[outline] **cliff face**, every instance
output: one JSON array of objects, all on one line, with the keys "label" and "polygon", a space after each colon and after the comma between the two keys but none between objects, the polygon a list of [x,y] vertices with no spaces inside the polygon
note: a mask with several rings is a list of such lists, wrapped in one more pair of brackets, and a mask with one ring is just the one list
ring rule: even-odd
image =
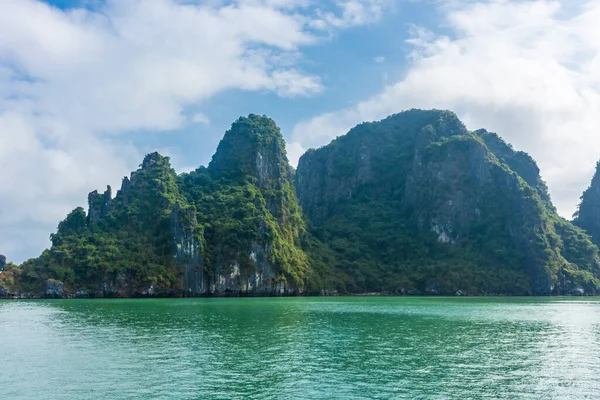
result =
[{"label": "cliff face", "polygon": [[293,173],[287,159],[284,142],[278,127],[269,118],[252,115],[235,122],[222,140],[208,168],[202,167],[189,174],[182,174],[179,178],[179,183],[186,200],[198,210],[197,221],[203,227],[205,248],[204,270],[193,275],[194,285],[185,288],[189,292],[237,292],[267,294],[271,293],[284,294],[303,290],[308,269],[307,257],[299,245],[300,236],[305,230],[305,224],[293,188]]},{"label": "cliff face", "polygon": [[596,170],[589,187],[582,195],[580,204],[574,220],[574,224],[586,230],[591,236],[596,245],[600,246],[600,162],[596,165]]},{"label": "cliff face", "polygon": [[110,186],[107,186],[107,189],[102,195],[97,192],[99,191],[94,191],[88,194],[88,223],[93,222],[99,221],[101,219],[106,217],[109,213],[112,201],[112,190]]},{"label": "cliff face", "polygon": [[557,215],[534,161],[524,153],[514,151],[496,135],[485,131],[468,132],[462,123],[451,112],[411,110],[388,118],[378,123],[362,124],[323,148],[307,152],[299,161],[296,185],[300,201],[319,236],[329,243],[337,255],[337,267],[350,291],[386,290],[446,293],[459,291],[521,293],[566,293],[580,289],[595,292],[598,288],[599,264],[597,248],[591,244],[585,234]]}]

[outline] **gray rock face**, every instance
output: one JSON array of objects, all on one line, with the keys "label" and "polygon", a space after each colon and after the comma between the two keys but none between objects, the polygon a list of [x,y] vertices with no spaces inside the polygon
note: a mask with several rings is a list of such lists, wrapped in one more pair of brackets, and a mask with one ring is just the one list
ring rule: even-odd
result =
[{"label": "gray rock face", "polygon": [[119,273],[114,280],[106,280],[101,283],[101,290],[97,293],[96,293],[95,297],[122,298],[129,297],[132,295],[131,290],[131,282],[128,276],[123,273]]},{"label": "gray rock face", "polygon": [[171,219],[171,230],[174,241],[174,260],[183,270],[183,286],[184,296],[196,296],[212,294],[288,294],[295,290],[288,288],[281,282],[277,281],[277,276],[272,265],[268,262],[266,254],[268,250],[263,246],[256,243],[251,243],[246,254],[241,254],[240,259],[247,259],[251,265],[242,265],[239,261],[225,264],[221,255],[217,254],[214,270],[205,269],[202,254],[202,248],[196,226],[196,218],[195,211],[182,209],[178,203],[172,210]]},{"label": "gray rock face", "polygon": [[218,263],[214,276],[211,276],[209,287],[210,292],[215,293],[238,292],[252,294],[287,294],[295,291],[287,286],[282,282],[277,282],[277,276],[272,265],[268,261],[266,257],[266,253],[268,249],[256,243],[251,243],[248,252],[248,257],[254,268],[245,268],[238,262],[225,265]]},{"label": "gray rock face", "polygon": [[[407,175],[404,203],[413,210],[420,228],[435,233],[439,242],[449,244],[469,235],[472,231],[483,230],[490,224],[497,223],[497,209],[499,204],[506,208],[504,220],[505,231],[498,232],[499,236],[509,232],[510,239],[515,249],[520,249],[526,256],[525,268],[537,293],[550,293],[553,289],[552,280],[536,256],[545,249],[554,251],[547,240],[545,223],[539,212],[539,205],[531,194],[523,193],[524,186],[520,184],[518,175],[504,169],[494,159],[487,146],[476,140],[463,140],[447,141],[440,145],[432,147],[426,138],[431,135],[428,127],[418,135],[412,166]],[[556,263],[560,255],[554,252],[549,255]],[[537,242],[531,242],[532,233],[541,240]]]},{"label": "gray rock face", "polygon": [[257,149],[256,154],[254,170],[254,174],[257,178],[257,183],[259,187],[265,187],[274,181],[277,185],[281,183],[282,179],[288,179],[290,178],[287,166],[287,159],[280,146],[277,141],[272,141],[271,143],[262,148]]},{"label": "gray rock face", "polygon": [[51,279],[47,280],[46,285],[45,296],[51,298],[62,298],[64,294],[63,287],[63,282],[58,281],[56,280]]},{"label": "gray rock face", "polygon": [[[431,138],[434,134],[431,127],[425,127],[417,137],[412,164],[407,174],[404,203],[415,211],[414,215],[420,228],[434,232],[441,243],[452,243],[481,217],[481,210],[485,205],[485,191],[491,179],[493,165],[488,162],[488,150],[481,144],[475,141],[464,143],[449,143],[440,153],[439,157],[432,157],[429,148]],[[431,188],[445,187],[443,192]],[[467,178],[472,185],[464,185]]]},{"label": "gray rock face", "polygon": [[205,272],[203,267],[202,248],[199,239],[199,234],[196,227],[196,215],[195,211],[191,209],[185,210],[177,203],[173,208],[171,214],[171,222],[170,227],[174,242],[174,260],[183,270],[183,289],[185,295],[199,295],[207,292]]},{"label": "gray rock face", "polygon": [[583,194],[581,198],[581,203],[575,217],[574,223],[587,231],[587,233],[591,235],[593,240],[596,245],[600,246],[600,162],[598,162],[595,174],[588,189]]},{"label": "gray rock face", "polygon": [[112,201],[112,190],[110,186],[107,186],[107,190],[103,194],[99,194],[96,190],[88,194],[88,223],[92,223],[98,221],[106,216],[110,210]]},{"label": "gray rock face", "polygon": [[[357,141],[352,151],[348,152],[336,143],[340,138],[333,142],[332,152],[324,152],[311,149],[300,158],[295,181],[298,198],[305,212],[313,222],[319,223],[328,217],[332,209],[338,201],[352,198],[359,186],[374,181],[374,166],[373,158],[381,156],[372,152],[382,150],[376,145],[371,143],[374,138],[369,136],[359,137],[360,133],[366,124],[362,124],[347,134]],[[339,160],[345,160],[346,165],[340,165]],[[376,140],[383,140],[382,135]]]},{"label": "gray rock face", "polygon": [[129,203],[129,189],[131,185],[131,181],[128,177],[124,177],[122,181],[122,184],[120,190],[118,190],[117,195],[118,197],[122,197],[123,204],[126,205]]},{"label": "gray rock face", "polygon": [[[265,148],[256,151],[255,171],[254,173],[257,179],[257,185],[261,188],[269,187],[278,191],[282,189],[284,181],[291,181],[293,176],[292,171],[288,163],[287,157],[280,145],[275,140]],[[271,214],[281,219],[281,211],[283,204],[283,197],[279,196],[266,196],[267,208]],[[284,223],[286,221],[280,220]]]},{"label": "gray rock face", "polygon": [[[372,196],[391,197],[400,195],[404,193],[405,172],[403,173],[404,164],[410,161],[414,155],[414,148],[418,140],[423,141],[422,146],[429,144],[433,138],[468,133],[463,124],[454,116],[435,110],[426,111],[413,110],[388,117],[380,122],[360,124],[325,147],[315,150],[308,150],[299,160],[295,181],[298,198],[303,210],[314,224],[318,224],[326,219],[339,201],[345,201],[356,197],[360,190],[368,190]],[[439,118],[438,122],[431,126],[418,138],[414,126],[422,127]]]},{"label": "gray rock face", "polygon": [[6,258],[5,256],[0,254],[0,273],[4,268],[4,267],[6,264]]}]

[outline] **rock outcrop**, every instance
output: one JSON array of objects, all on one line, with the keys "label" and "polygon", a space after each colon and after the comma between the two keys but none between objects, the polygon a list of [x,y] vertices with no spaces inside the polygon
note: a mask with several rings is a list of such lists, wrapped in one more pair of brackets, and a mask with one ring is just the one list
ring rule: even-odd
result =
[{"label": "rock outcrop", "polygon": [[[185,294],[215,293],[268,294],[278,295],[298,292],[301,288],[307,267],[306,255],[298,246],[299,235],[304,229],[304,222],[295,194],[293,184],[293,171],[288,162],[285,150],[285,143],[279,129],[272,120],[263,116],[251,115],[236,121],[225,135],[208,167],[181,176],[182,191],[188,202],[198,210],[197,219],[182,209],[173,214],[172,227],[176,243],[176,259],[184,263],[185,272]],[[193,223],[200,223],[204,228],[202,237],[193,234],[199,230]],[[205,202],[209,193],[211,204]],[[202,248],[204,256],[197,251]]]},{"label": "rock outcrop", "polygon": [[62,298],[64,295],[64,283],[53,279],[48,279],[46,282],[45,297],[50,298]]},{"label": "rock outcrop", "polygon": [[109,213],[112,201],[112,189],[108,185],[106,190],[103,194],[99,194],[96,190],[88,194],[88,212],[87,216],[88,220],[88,223],[92,223],[106,217]]},{"label": "rock outcrop", "polygon": [[138,170],[123,179],[121,188],[113,199],[110,185],[103,194],[93,191],[88,195],[88,213],[79,207],[69,214],[51,237],[53,246],[38,258],[30,260],[23,265],[24,274],[16,274],[23,290],[45,297],[116,297],[234,295],[279,295],[297,293],[303,288],[308,267],[306,255],[299,245],[299,235],[306,229],[293,187],[293,171],[288,163],[282,134],[273,121],[265,117],[251,115],[235,122],[226,134],[208,168],[201,167],[190,174],[177,175],[170,165],[169,159],[157,153],[147,154]]},{"label": "rock outcrop", "polygon": [[331,244],[337,255],[338,270],[350,277],[348,290],[357,291],[389,290],[393,291],[414,290],[450,294],[460,291],[526,294],[569,293],[580,286],[591,292],[599,290],[600,263],[597,250],[581,231],[557,215],[535,162],[525,153],[515,151],[495,134],[483,130],[469,132],[452,112],[412,110],[389,117],[381,122],[362,124],[319,150],[310,150],[301,157],[296,175],[296,187],[301,204],[319,236]]}]

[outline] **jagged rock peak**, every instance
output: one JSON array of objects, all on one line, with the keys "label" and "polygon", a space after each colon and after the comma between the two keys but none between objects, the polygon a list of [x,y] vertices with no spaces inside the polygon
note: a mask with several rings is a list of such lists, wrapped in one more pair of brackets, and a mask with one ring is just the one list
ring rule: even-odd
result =
[{"label": "jagged rock peak", "polygon": [[161,179],[168,175],[171,176],[176,176],[175,170],[171,166],[169,157],[163,156],[156,151],[145,156],[140,168],[136,171],[132,172],[128,181],[124,179],[122,189],[130,189],[136,186],[139,180],[145,181],[150,176]]},{"label": "jagged rock peak", "polygon": [[148,154],[145,156],[141,166],[142,169],[146,169],[150,168],[154,166],[167,164],[170,165],[170,161],[169,157],[164,157],[160,154],[158,152],[155,152]]},{"label": "jagged rock peak", "polygon": [[131,182],[127,176],[125,176],[122,180],[122,182],[120,191],[126,191],[129,187]]},{"label": "jagged rock peak", "polygon": [[256,177],[260,186],[271,179],[290,178],[292,173],[287,157],[284,140],[280,130],[272,119],[265,116],[251,114],[247,117],[241,117],[233,123],[231,129],[225,133],[224,137],[219,144],[218,148],[209,165],[209,172],[218,177],[236,178],[248,176]]},{"label": "jagged rock peak", "polygon": [[110,210],[112,202],[112,189],[110,185],[108,185],[106,190],[102,195],[96,190],[88,194],[88,222],[94,222],[106,217],[106,216]]},{"label": "jagged rock peak", "polygon": [[4,255],[0,254],[0,270],[1,272],[6,264],[6,257]]}]

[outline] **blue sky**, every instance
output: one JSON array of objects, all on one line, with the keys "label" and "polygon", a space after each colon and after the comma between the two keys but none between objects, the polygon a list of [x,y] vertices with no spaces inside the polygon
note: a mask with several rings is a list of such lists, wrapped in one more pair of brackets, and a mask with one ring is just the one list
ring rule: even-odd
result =
[{"label": "blue sky", "polygon": [[[131,131],[122,138],[134,143],[137,148],[149,151],[160,149],[173,155],[175,166],[184,170],[208,163],[214,152],[222,135],[239,116],[254,113],[267,115],[275,120],[288,140],[293,127],[299,121],[324,112],[330,112],[347,107],[363,99],[377,94],[388,84],[400,78],[405,71],[406,58],[412,47],[406,41],[410,36],[409,30],[415,26],[435,26],[439,21],[439,10],[434,7],[436,1],[407,1],[403,2],[389,2],[385,11],[376,22],[358,26],[350,29],[333,32],[316,45],[306,48],[297,64],[305,73],[317,75],[322,79],[323,91],[316,96],[282,97],[270,91],[259,91],[229,90],[218,93],[206,101],[190,106],[190,110],[198,107],[210,120],[209,124],[198,123],[189,125],[180,129],[164,131]],[[103,2],[79,0],[46,0],[47,3],[65,10],[83,7],[93,10],[101,10]],[[335,10],[332,4],[323,3],[319,7],[328,6],[327,9]]]},{"label": "blue sky", "polygon": [[48,245],[48,236],[71,208],[86,205],[87,193],[109,184],[118,188],[121,178],[137,167],[146,153],[157,150],[169,156],[179,172],[207,164],[222,136],[236,118],[250,113],[267,114],[279,124],[288,144],[288,154],[293,164],[306,148],[324,145],[362,121],[376,120],[408,108],[441,108],[455,110],[471,130],[484,127],[495,131],[519,149],[529,152],[538,162],[555,204],[565,218],[572,214],[600,156],[600,26],[600,0],[567,1],[521,0],[122,0],[6,0],[0,3],[0,253],[17,262],[35,256]]},{"label": "blue sky", "polygon": [[[344,108],[381,91],[384,85],[403,74],[408,44],[404,42],[408,37],[408,29],[411,23],[424,21],[430,7],[422,3],[409,3],[405,7],[394,9],[378,23],[336,33],[328,40],[304,51],[300,65],[305,72],[321,77],[324,88],[318,96],[283,98],[269,91],[260,92],[231,90],[219,93],[201,106],[202,110],[210,119],[210,125],[198,124],[179,131],[175,138],[160,133],[153,135],[152,146],[161,148],[175,146],[184,158],[185,167],[208,162],[224,132],[238,116],[252,113],[266,114],[277,122],[289,142],[289,135],[297,122],[315,115]],[[147,138],[136,134],[130,137],[141,145],[148,145]]]}]

